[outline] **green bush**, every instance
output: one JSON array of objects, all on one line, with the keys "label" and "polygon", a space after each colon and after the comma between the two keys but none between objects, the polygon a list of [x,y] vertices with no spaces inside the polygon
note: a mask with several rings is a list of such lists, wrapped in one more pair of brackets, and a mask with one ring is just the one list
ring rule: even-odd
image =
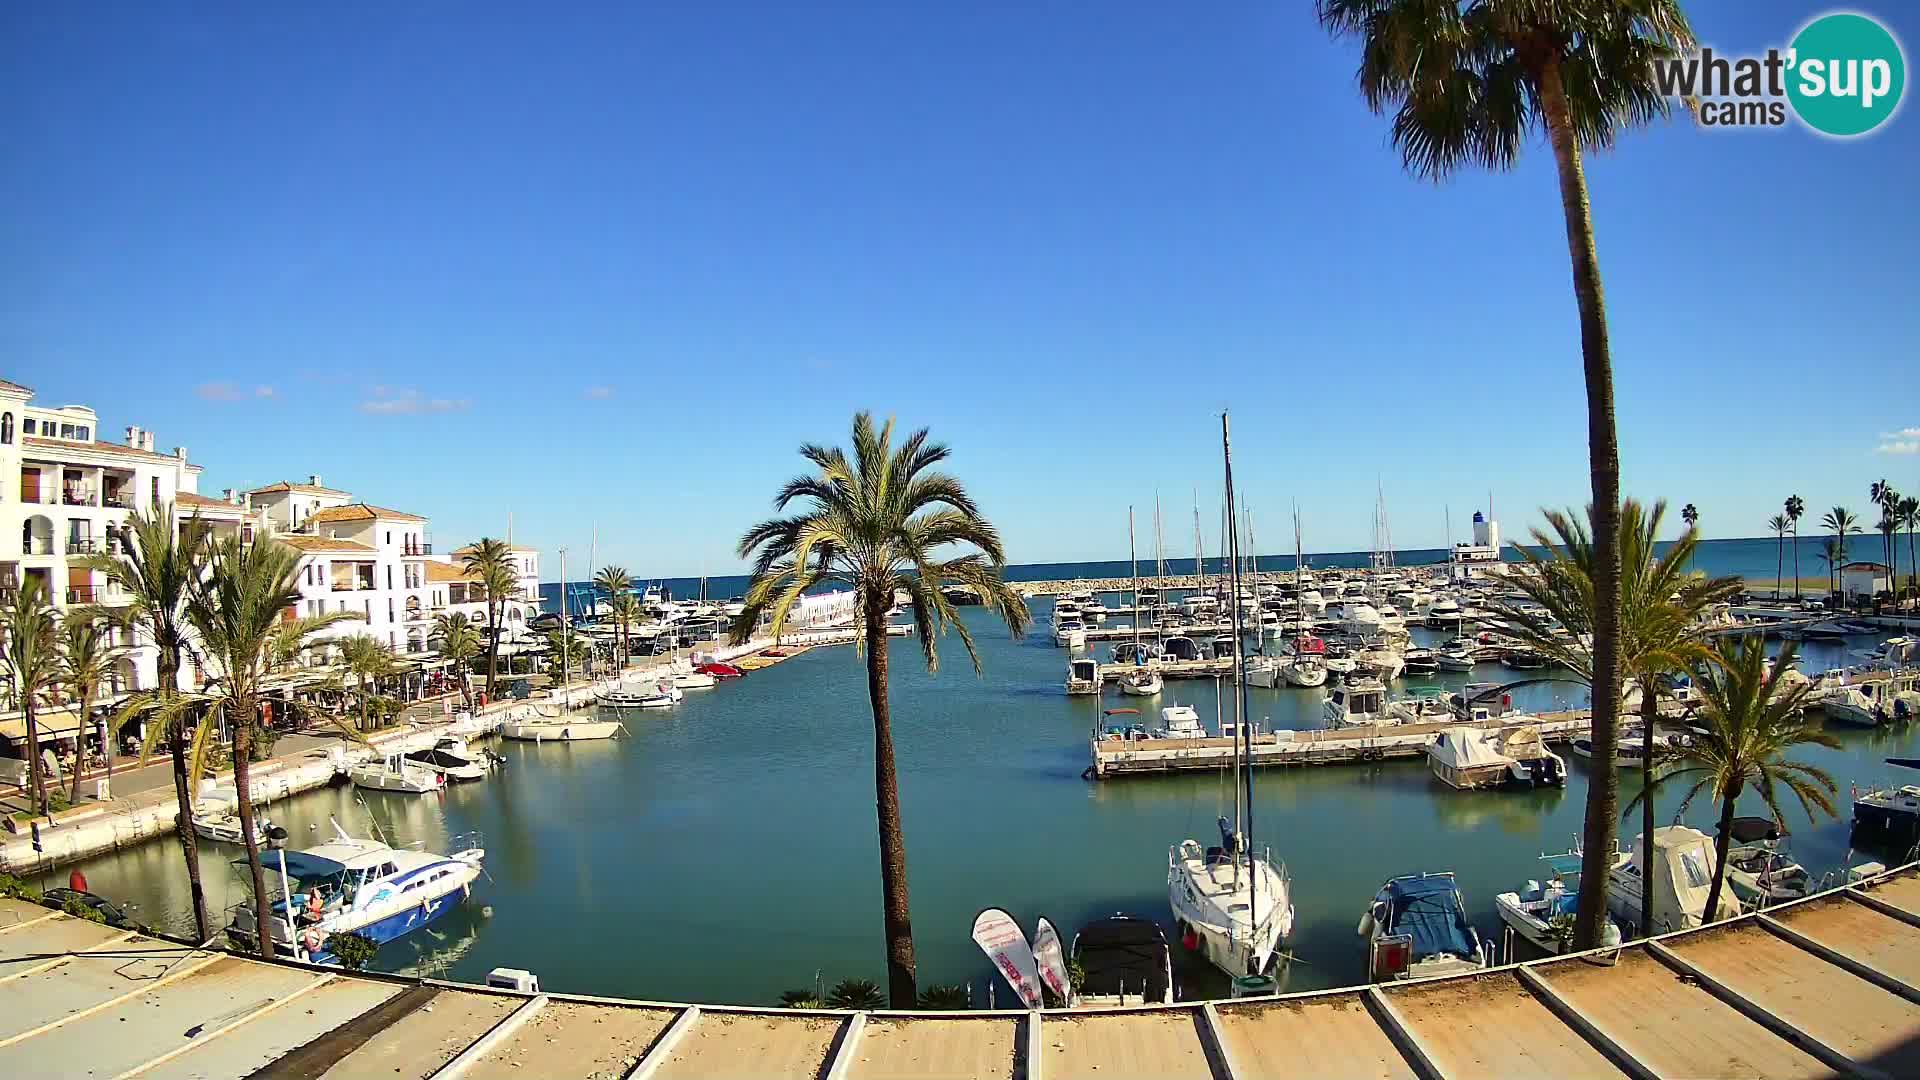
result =
[{"label": "green bush", "polygon": [[970,997],[967,987],[960,985],[937,985],[921,990],[918,995],[917,1004],[921,1009],[951,1011],[965,1010],[971,1007]]},{"label": "green bush", "polygon": [[869,980],[859,979],[843,979],[829,990],[826,1000],[828,1007],[839,1009],[866,1010],[882,1008],[886,1005],[886,998],[877,984]]},{"label": "green bush", "polygon": [[366,936],[352,932],[336,932],[326,938],[325,948],[334,955],[344,969],[351,971],[362,970],[378,951],[378,945]]},{"label": "green bush", "polygon": [[65,899],[61,909],[65,914],[101,924],[105,924],[107,920],[103,913],[86,904],[78,897],[70,896]]},{"label": "green bush", "polygon": [[0,874],[0,897],[23,900],[38,904],[42,898],[42,891],[30,883],[17,878],[9,874]]}]

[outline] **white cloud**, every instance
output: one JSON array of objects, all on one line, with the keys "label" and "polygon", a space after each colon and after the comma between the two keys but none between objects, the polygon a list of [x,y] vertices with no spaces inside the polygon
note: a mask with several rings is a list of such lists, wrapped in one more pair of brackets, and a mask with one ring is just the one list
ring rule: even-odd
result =
[{"label": "white cloud", "polygon": [[204,400],[224,402],[239,401],[243,395],[237,386],[230,382],[210,382],[199,385],[196,390],[197,395]]},{"label": "white cloud", "polygon": [[614,391],[612,387],[603,385],[597,385],[586,389],[583,396],[590,400],[606,400],[614,397]]},{"label": "white cloud", "polygon": [[1920,439],[1920,427],[1907,427],[1894,432],[1882,432],[1880,438],[1884,440],[1911,440]]},{"label": "white cloud", "polygon": [[265,385],[255,386],[254,395],[257,398],[271,398],[275,396],[275,388]]},{"label": "white cloud", "polygon": [[[1906,439],[1897,438],[1883,443],[1876,448],[1876,453],[1887,455],[1913,455],[1920,454],[1920,438]],[[1908,429],[1905,433],[1920,435],[1920,430]]]},{"label": "white cloud", "polygon": [[462,398],[429,397],[412,388],[398,389],[383,385],[372,387],[372,398],[358,405],[361,412],[373,415],[409,415],[425,413],[443,413],[465,411],[471,407],[471,400]]}]

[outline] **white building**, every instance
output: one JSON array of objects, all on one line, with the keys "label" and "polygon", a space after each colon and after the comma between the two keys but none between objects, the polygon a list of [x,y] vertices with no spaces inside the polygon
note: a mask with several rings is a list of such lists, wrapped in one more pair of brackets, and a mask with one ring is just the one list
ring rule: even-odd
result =
[{"label": "white building", "polygon": [[1871,598],[1883,592],[1891,592],[1891,571],[1887,565],[1875,562],[1857,561],[1844,564],[1840,570],[1841,594],[1850,600],[1856,597]]},{"label": "white building", "polygon": [[1456,582],[1465,582],[1499,565],[1501,561],[1499,527],[1497,522],[1476,510],[1472,519],[1472,541],[1454,543],[1450,553],[1449,578]]}]

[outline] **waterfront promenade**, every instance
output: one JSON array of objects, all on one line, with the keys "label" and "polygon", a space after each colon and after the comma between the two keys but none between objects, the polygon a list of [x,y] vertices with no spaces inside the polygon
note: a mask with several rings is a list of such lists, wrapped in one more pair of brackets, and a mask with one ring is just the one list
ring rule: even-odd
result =
[{"label": "waterfront promenade", "polygon": [[1920,863],[1715,927],[1632,943],[1615,956],[1584,955],[1500,967],[1477,975],[1260,998],[1120,1009],[931,1013],[814,1011],[673,1003],[510,991],[255,960],[93,924],[19,901],[0,900],[0,1071],[15,1076],[342,1078],[698,1078],[746,1075],[801,1078],[990,1077],[1030,1080],[1147,1076],[1250,1080],[1262,1077],[1779,1077],[1920,1075]]}]

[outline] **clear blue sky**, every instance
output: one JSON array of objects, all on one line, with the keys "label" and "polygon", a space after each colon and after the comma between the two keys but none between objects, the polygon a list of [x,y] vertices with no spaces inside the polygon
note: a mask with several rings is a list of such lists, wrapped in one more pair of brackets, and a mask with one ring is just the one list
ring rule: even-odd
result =
[{"label": "clear blue sky", "polygon": [[[601,557],[650,574],[733,570],[732,543],[797,466],[801,440],[843,441],[850,413],[866,406],[939,433],[1020,562],[1123,556],[1125,504],[1168,500],[1172,548],[1186,550],[1193,491],[1218,508],[1217,411],[1232,407],[1240,472],[1268,550],[1287,548],[1287,504],[1301,501],[1310,550],[1365,548],[1378,478],[1401,546],[1437,544],[1491,493],[1510,535],[1541,505],[1583,502],[1587,487],[1577,328],[1551,158],[1536,144],[1513,174],[1466,174],[1440,187],[1410,178],[1354,88],[1355,45],[1331,40],[1298,2],[1221,4],[417,5],[262,10],[257,4],[9,6],[0,14],[0,375],[99,410],[108,434],[137,422],[206,465],[209,490],[319,473],[372,501],[431,515],[443,542],[516,525],[516,540],[583,551],[597,522]],[[1871,479],[1920,491],[1920,455],[1876,454],[1882,434],[1920,425],[1913,185],[1920,158],[1920,118],[1909,103],[1881,135],[1842,145],[1805,133],[1711,134],[1676,119],[1588,161],[1611,317],[1627,492],[1698,504],[1708,535],[1758,535],[1786,492],[1863,512]],[[1702,40],[1729,51],[1781,44],[1822,4],[1692,3]],[[1874,3],[1911,51],[1920,17],[1906,4]]]}]

